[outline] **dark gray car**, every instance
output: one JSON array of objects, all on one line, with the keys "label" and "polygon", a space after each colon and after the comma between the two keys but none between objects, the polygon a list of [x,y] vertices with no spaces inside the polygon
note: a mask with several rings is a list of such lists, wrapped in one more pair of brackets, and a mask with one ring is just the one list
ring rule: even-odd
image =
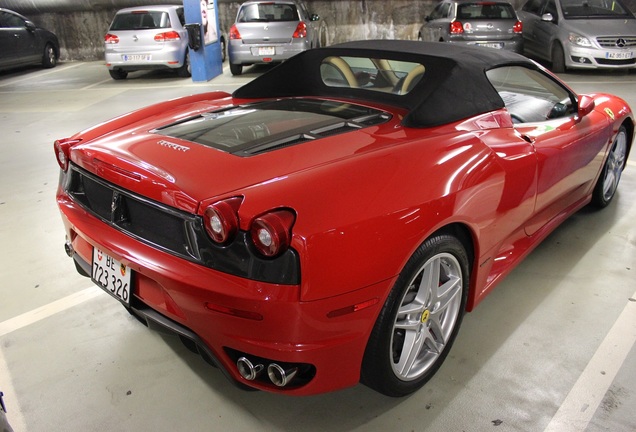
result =
[{"label": "dark gray car", "polygon": [[35,64],[39,64],[48,69],[56,66],[59,56],[59,41],[55,34],[47,30],[38,27],[25,17],[15,12],[0,7],[0,70]]},{"label": "dark gray car", "polygon": [[623,69],[636,67],[636,18],[620,0],[529,0],[518,14],[524,23],[524,44],[525,54],[550,61],[554,72],[563,72],[568,68],[594,68]]},{"label": "dark gray car", "polygon": [[518,18],[511,3],[503,1],[447,0],[439,3],[425,20],[418,33],[418,39],[423,41],[460,43],[498,49],[503,49],[519,53],[523,52],[522,23]]}]

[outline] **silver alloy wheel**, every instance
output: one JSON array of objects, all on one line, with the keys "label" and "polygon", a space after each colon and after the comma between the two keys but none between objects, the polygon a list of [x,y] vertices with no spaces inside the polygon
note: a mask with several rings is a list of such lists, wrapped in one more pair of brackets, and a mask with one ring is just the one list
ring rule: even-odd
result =
[{"label": "silver alloy wheel", "polygon": [[459,317],[462,300],[463,281],[461,267],[457,259],[449,253],[441,253],[432,257],[417,271],[401,301],[393,328],[391,339],[393,370],[397,377],[405,381],[415,380],[428,371],[440,356],[450,339]]},{"label": "silver alloy wheel", "polygon": [[615,193],[618,186],[625,162],[627,146],[627,137],[624,129],[621,129],[616,138],[607,160],[605,174],[603,181],[602,191],[604,200],[609,201]]}]

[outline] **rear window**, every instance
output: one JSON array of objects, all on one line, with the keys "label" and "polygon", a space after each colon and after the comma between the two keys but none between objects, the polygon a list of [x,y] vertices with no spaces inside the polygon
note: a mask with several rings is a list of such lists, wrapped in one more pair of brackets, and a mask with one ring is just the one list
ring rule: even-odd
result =
[{"label": "rear window", "polygon": [[403,95],[409,93],[425,75],[425,66],[418,63],[375,58],[339,56],[329,56],[322,61],[320,72],[324,84],[330,87],[348,87]]},{"label": "rear window", "polygon": [[111,26],[110,30],[129,30],[150,29],[171,28],[169,15],[167,12],[155,11],[136,11],[134,12],[122,13],[116,15]]},{"label": "rear window", "polygon": [[254,22],[272,22],[299,21],[298,13],[295,5],[291,4],[271,3],[265,3],[261,4],[254,4],[244,5],[240,10],[237,17],[237,22],[241,23]]},{"label": "rear window", "polygon": [[513,19],[517,17],[511,4],[506,3],[476,2],[478,3],[460,4],[458,7],[458,14],[457,12],[458,19]]},{"label": "rear window", "polygon": [[166,136],[190,141],[240,156],[250,156],[345,132],[384,123],[392,117],[386,112],[361,106],[336,101],[305,99],[283,99],[243,105],[208,113],[157,129],[155,133]]}]

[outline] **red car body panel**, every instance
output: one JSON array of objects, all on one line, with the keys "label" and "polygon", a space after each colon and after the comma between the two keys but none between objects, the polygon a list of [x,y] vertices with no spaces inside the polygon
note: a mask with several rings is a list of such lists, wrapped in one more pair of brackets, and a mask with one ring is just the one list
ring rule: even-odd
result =
[{"label": "red car body panel", "polygon": [[[632,121],[630,108],[619,98],[602,94],[592,95],[596,105],[592,113],[515,127],[505,107],[447,124],[419,129],[401,124],[408,110],[376,102],[347,99],[339,100],[391,113],[392,117],[384,123],[337,135],[245,158],[176,138],[157,136],[155,129],[206,112],[253,102],[218,92],[174,100],[129,114],[70,137],[81,141],[70,148],[69,157],[74,165],[132,193],[200,217],[210,203],[234,196],[244,197],[238,212],[241,230],[247,231],[255,218],[272,208],[291,208],[296,215],[290,248],[297,252],[301,274],[299,284],[279,284],[247,279],[193,263],[144,243],[99,220],[69,196],[61,184],[57,198],[72,251],[90,265],[94,246],[104,250],[134,271],[134,296],[138,301],[198,335],[231,378],[254,387],[294,394],[314,394],[354,385],[360,380],[360,367],[369,335],[385,300],[407,260],[424,240],[442,228],[459,230],[467,235],[473,260],[467,310],[472,310],[505,275],[563,220],[589,202],[606,156],[621,123]],[[282,362],[312,364],[317,374],[303,386],[281,389],[263,382],[245,382],[227,348]]]}]

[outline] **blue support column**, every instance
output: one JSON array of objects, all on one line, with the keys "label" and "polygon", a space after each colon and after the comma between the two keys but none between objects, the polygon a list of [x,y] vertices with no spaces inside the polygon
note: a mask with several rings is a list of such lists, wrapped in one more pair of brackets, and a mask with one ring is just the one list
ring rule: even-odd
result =
[{"label": "blue support column", "polygon": [[[190,59],[192,74],[192,81],[208,81],[222,73],[222,64],[218,15],[218,8],[216,0],[183,0],[186,23],[190,27],[191,37]],[[192,36],[193,32],[199,33],[195,39],[200,38],[200,48],[194,49]]]}]

